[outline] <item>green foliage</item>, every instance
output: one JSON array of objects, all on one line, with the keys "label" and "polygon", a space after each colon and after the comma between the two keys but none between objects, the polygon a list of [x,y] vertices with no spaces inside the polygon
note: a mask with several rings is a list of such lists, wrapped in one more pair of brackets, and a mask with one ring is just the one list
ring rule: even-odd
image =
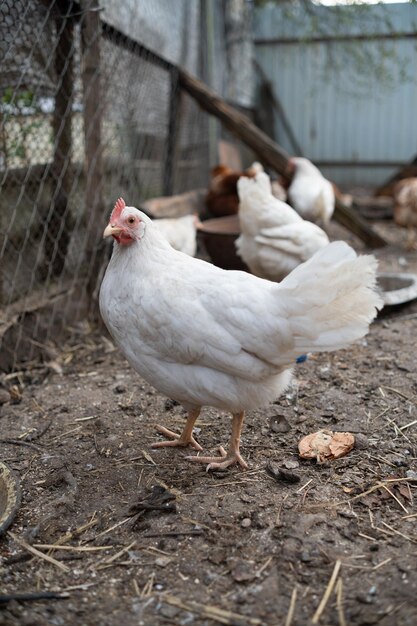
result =
[{"label": "green foliage", "polygon": [[[40,108],[37,102],[35,93],[31,90],[27,90],[15,91],[13,88],[9,87],[4,90],[1,100],[0,108],[3,116],[4,140],[4,146],[5,158],[18,158],[26,162],[28,161],[28,145],[30,137],[34,133],[42,126],[42,122],[34,116],[40,113]],[[12,126],[8,125],[7,122],[13,122]]]},{"label": "green foliage", "polygon": [[15,107],[20,111],[25,108],[29,107],[34,108],[38,108],[36,102],[36,98],[35,93],[31,90],[23,90],[19,92],[15,92],[11,87],[6,88],[1,100],[3,105],[10,105]]}]

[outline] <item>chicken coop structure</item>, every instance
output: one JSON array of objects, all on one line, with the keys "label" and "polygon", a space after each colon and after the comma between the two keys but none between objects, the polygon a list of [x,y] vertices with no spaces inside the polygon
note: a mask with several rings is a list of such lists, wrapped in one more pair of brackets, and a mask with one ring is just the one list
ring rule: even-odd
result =
[{"label": "chicken coop structure", "polygon": [[[122,0],[118,3],[105,0],[4,0],[0,8],[0,47],[3,59],[0,71],[0,184],[0,371],[11,372],[21,364],[49,354],[51,341],[64,331],[67,336],[89,331],[78,326],[95,310],[97,290],[110,250],[100,239],[111,206],[119,195],[136,207],[149,198],[207,187],[210,167],[218,162],[218,137],[236,135],[239,148],[262,157],[263,163],[283,172],[288,156],[273,140],[250,121],[256,116],[254,94],[255,72],[252,62],[255,50],[249,0],[175,0],[175,12],[171,0]],[[379,243],[363,223],[358,228]]]}]

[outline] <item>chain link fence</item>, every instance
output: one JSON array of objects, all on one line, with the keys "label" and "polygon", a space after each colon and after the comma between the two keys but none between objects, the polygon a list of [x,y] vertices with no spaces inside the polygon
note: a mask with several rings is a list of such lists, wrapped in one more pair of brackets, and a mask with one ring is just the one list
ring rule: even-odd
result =
[{"label": "chain link fence", "polygon": [[[61,330],[71,333],[75,322],[86,318],[109,253],[109,247],[102,247],[100,237],[111,207],[118,196],[123,196],[129,204],[138,206],[148,198],[180,192],[206,185],[208,176],[208,117],[189,96],[180,92],[175,67],[104,22],[97,1],[89,0],[79,3],[68,0],[4,0],[0,5],[0,47],[3,60],[0,71],[0,203],[0,370],[11,372],[18,364],[36,359]],[[183,37],[184,33],[172,33],[173,37]]]}]

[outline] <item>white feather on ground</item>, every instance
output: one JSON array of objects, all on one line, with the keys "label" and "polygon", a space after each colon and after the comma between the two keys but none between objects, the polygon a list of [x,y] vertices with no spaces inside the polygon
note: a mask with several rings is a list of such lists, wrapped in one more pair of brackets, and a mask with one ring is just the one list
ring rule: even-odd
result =
[{"label": "white feather on ground", "polygon": [[274,281],[280,281],[296,267],[329,243],[329,239],[323,230],[311,222],[303,220],[289,205],[275,198],[272,194],[270,180],[266,173],[262,172],[253,179],[242,177],[238,180],[239,206],[239,217],[241,233],[236,242],[237,252],[254,275]]},{"label": "white feather on ground", "polygon": [[335,206],[335,194],[332,184],[324,177],[316,166],[307,159],[303,157],[293,157],[290,161],[295,167],[295,172],[292,181],[288,190],[288,198],[290,203],[294,208],[303,218],[315,222],[320,221],[325,224],[329,222],[333,214]]}]

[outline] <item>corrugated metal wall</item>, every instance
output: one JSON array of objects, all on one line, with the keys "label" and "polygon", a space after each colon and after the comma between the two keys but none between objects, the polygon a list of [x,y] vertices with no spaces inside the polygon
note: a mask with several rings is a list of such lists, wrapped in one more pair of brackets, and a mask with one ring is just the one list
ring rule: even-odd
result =
[{"label": "corrugated metal wall", "polygon": [[[319,164],[326,176],[343,186],[356,185],[377,186],[402,164],[411,161],[417,154],[417,4],[398,4],[368,6],[364,14],[354,7],[316,7],[313,15],[307,15],[302,7],[265,5],[255,11],[255,47],[259,81],[263,75],[270,81],[304,155]],[[273,115],[275,139],[292,154],[296,152],[283,125],[281,117],[276,110]],[[372,62],[382,54],[387,57],[379,67]],[[360,71],[354,61],[361,54]],[[400,79],[403,73],[408,74],[408,79]],[[386,73],[381,78],[381,68]]]}]

